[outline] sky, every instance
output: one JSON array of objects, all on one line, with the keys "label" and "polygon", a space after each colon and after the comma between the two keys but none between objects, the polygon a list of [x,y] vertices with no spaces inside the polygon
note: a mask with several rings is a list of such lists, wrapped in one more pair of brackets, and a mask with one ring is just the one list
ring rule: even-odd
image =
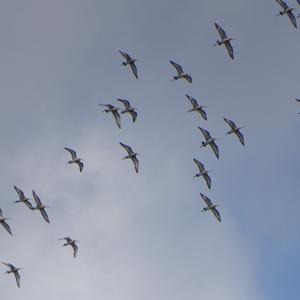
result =
[{"label": "sky", "polygon": [[[13,237],[0,227],[0,260],[21,267],[21,289],[17,288],[14,278],[4,274],[7,268],[0,265],[0,297],[5,300],[36,299],[101,299],[114,300],[187,299],[260,300],[299,299],[299,238],[298,199],[299,142],[297,138],[300,107],[295,98],[300,97],[299,70],[300,33],[292,25],[286,16],[276,16],[281,7],[274,1],[244,0],[176,1],[115,0],[107,1],[85,0],[0,1],[0,75],[1,197],[0,206],[12,229]],[[117,128],[112,116],[104,113],[98,104],[109,103],[120,106],[116,98],[129,99],[139,114],[134,125],[129,115],[122,115],[122,129]],[[50,224],[45,223],[38,211],[29,211],[24,205],[13,203],[18,198],[13,188],[15,184],[31,197],[33,188],[47,207]],[[235,59],[231,60],[224,47],[212,47],[219,37],[213,22],[221,25],[233,40]],[[219,139],[220,159],[216,159],[210,148],[200,148],[203,138],[197,126],[205,128]],[[224,134],[229,130],[222,117],[227,117],[244,128],[245,148],[233,136]],[[203,179],[192,177],[198,172],[192,158],[202,161],[207,169],[211,169],[212,189],[208,190]],[[203,202],[199,193],[207,195],[219,208],[223,220],[220,224],[210,212],[202,213]],[[139,154],[140,170],[137,175],[130,161],[121,159],[126,155],[119,142],[130,145]],[[122,67],[119,48],[137,59],[139,79],[135,79],[130,69]],[[175,71],[168,60],[178,62],[193,78],[193,84],[181,80],[171,81]],[[187,111],[191,106],[184,94],[194,96],[206,109],[208,120]],[[84,161],[82,174],[75,165],[66,164],[70,157],[64,147],[74,148]],[[74,260],[71,247],[62,248],[59,238],[69,236],[79,241],[78,257]],[[298,9],[296,1],[288,0],[290,5]]]}]

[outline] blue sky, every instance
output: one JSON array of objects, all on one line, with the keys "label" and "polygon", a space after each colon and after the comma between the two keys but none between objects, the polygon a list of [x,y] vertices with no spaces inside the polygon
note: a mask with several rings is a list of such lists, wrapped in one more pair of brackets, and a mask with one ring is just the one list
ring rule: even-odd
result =
[{"label": "blue sky", "polygon": [[[207,1],[135,1],[131,0],[93,1],[43,1],[29,0],[0,2],[0,66],[1,108],[0,112],[1,160],[1,208],[10,221],[14,237],[0,229],[1,248],[0,259],[24,268],[21,274],[21,290],[17,289],[13,279],[3,275],[0,279],[0,288],[3,299],[40,299],[42,293],[44,299],[131,299],[226,299],[293,300],[299,298],[299,263],[298,196],[299,143],[297,139],[300,106],[293,98],[300,97],[298,56],[300,50],[299,31],[294,29],[286,16],[276,17],[280,6],[274,1],[211,0]],[[118,129],[111,116],[101,112],[98,103],[118,104],[116,98],[129,99],[138,110],[138,121],[133,125],[130,116],[122,116],[122,130]],[[29,196],[33,188],[49,207],[48,212],[51,224],[46,224],[39,214],[13,202],[17,197],[12,185],[20,187]],[[212,47],[219,37],[213,22],[219,23],[234,40],[235,61],[231,61],[223,47]],[[203,127],[219,138],[220,160],[207,148],[200,148],[202,136],[197,126]],[[202,215],[200,192],[219,204],[222,220],[221,225],[208,213]],[[140,171],[137,176],[130,162],[121,160],[125,153],[118,142],[130,144],[140,154]],[[193,157],[202,161],[208,169],[212,169],[212,189],[208,190],[202,180],[192,176],[197,172]],[[229,130],[222,117],[227,117],[242,126],[246,144],[243,148],[234,137],[224,135]],[[119,48],[137,58],[139,80],[135,79],[129,70],[122,67]],[[184,94],[190,94],[207,107],[208,122],[197,115],[185,112],[191,107]],[[193,84],[182,81],[170,82],[175,70],[169,63],[170,59],[182,65],[193,77]],[[65,146],[74,148],[84,160],[85,166],[82,174],[73,166],[65,165],[70,155],[64,150]],[[78,258],[74,260],[70,249],[61,248],[59,238],[68,235],[80,240]],[[289,4],[296,7],[296,1],[289,0]]]}]

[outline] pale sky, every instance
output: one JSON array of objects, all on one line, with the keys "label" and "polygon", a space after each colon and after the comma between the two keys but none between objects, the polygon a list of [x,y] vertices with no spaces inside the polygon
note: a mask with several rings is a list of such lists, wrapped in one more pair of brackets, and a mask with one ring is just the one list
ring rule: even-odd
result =
[{"label": "pale sky", "polygon": [[[0,1],[0,79],[1,193],[1,207],[13,231],[13,238],[1,226],[0,231],[1,248],[0,260],[22,267],[20,290],[11,275],[3,275],[7,268],[0,265],[0,290],[2,300],[52,300],[56,299],[157,300],[207,299],[212,300],[299,300],[300,284],[298,196],[299,145],[298,134],[300,105],[294,98],[300,97],[299,74],[300,32],[292,26],[287,16],[276,16],[280,8],[276,1],[216,0],[203,1],[85,0]],[[138,110],[138,118],[134,125],[129,115],[122,115],[122,130],[118,129],[111,115],[104,114],[98,103],[109,103],[121,106],[115,98],[127,98]],[[46,205],[51,224],[47,224],[37,210],[32,212],[23,205],[12,203],[18,198],[12,185],[19,186],[30,198],[33,188]],[[212,47],[219,36],[214,27],[214,21],[222,26],[233,41],[235,60],[231,61],[224,47]],[[219,139],[220,160],[216,159],[210,148],[200,148],[203,138],[197,126],[205,128]],[[244,128],[245,148],[232,136],[224,135],[229,129],[222,117],[231,119]],[[211,171],[212,189],[208,190],[202,179],[192,177],[197,171],[193,158],[199,159]],[[118,142],[127,144],[140,154],[140,173],[136,174],[130,161],[124,160],[125,152]],[[222,219],[221,224],[209,212],[201,213],[203,203],[200,192],[218,204]],[[199,115],[185,112],[191,107],[184,94],[192,95],[206,108],[208,120],[204,121]],[[137,59],[139,79],[135,79],[129,68],[122,67],[119,48]],[[192,75],[193,83],[171,80],[175,72],[168,60],[177,62]],[[64,147],[74,148],[84,160],[83,172],[79,173],[77,166],[65,164],[70,158]],[[74,261],[71,248],[62,248],[58,238],[69,236],[80,241],[78,255]],[[291,6],[297,7],[296,1],[288,0]]]}]

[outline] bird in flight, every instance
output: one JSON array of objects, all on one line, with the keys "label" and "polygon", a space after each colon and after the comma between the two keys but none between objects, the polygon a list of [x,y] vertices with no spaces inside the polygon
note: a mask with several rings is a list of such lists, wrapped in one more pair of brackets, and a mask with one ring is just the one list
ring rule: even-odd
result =
[{"label": "bird in flight", "polygon": [[121,120],[119,112],[117,111],[120,109],[110,104],[100,104],[98,105],[106,107],[106,109],[102,111],[108,113],[110,113],[111,112],[114,117],[118,127],[121,129]]},{"label": "bird in flight", "polygon": [[188,110],[188,112],[197,112],[202,116],[204,120],[207,120],[207,115],[205,111],[203,110],[204,106],[199,105],[196,99],[186,94],[185,96],[189,99],[192,105],[192,109]]},{"label": "bird in flight", "polygon": [[72,149],[65,147],[63,148],[68,151],[71,155],[71,160],[67,162],[70,164],[75,163],[79,166],[80,173],[81,171],[82,173],[83,166],[82,159],[77,157],[77,156],[76,152]]},{"label": "bird in flight", "polygon": [[122,64],[123,66],[127,66],[129,64],[134,75],[137,80],[138,78],[137,68],[135,64],[136,59],[132,59],[128,53],[127,55],[127,53],[120,50],[119,51],[119,52],[125,59],[124,63],[123,61]]},{"label": "bird in flight", "polygon": [[197,128],[202,132],[202,133],[205,139],[205,142],[202,141],[202,145],[199,147],[205,147],[209,144],[212,149],[217,158],[219,159],[219,151],[218,147],[215,142],[216,138],[212,138],[209,132],[206,130],[200,127]]},{"label": "bird in flight", "polygon": [[73,249],[73,255],[75,259],[78,251],[78,247],[76,243],[79,241],[74,240],[69,237],[63,237],[65,238],[61,238],[58,240],[63,240],[67,241],[61,246],[63,247],[67,246],[71,246]]},{"label": "bird in flight", "polygon": [[214,205],[209,198],[201,193],[200,194],[202,198],[206,204],[207,206],[202,209],[202,212],[209,211],[211,211],[217,219],[220,223],[221,221],[221,217],[219,212],[216,207],[220,205]]},{"label": "bird in flight", "polygon": [[3,262],[2,263],[7,266],[10,270],[9,270],[4,274],[8,274],[13,273],[15,277],[16,281],[18,287],[20,288],[20,275],[18,271],[23,269],[21,268],[17,268],[11,264]]},{"label": "bird in flight", "polygon": [[29,198],[25,197],[25,196],[24,192],[20,189],[18,187],[14,186],[14,188],[16,191],[19,197],[19,200],[13,202],[18,203],[24,203],[29,209],[33,210],[33,207],[30,201],[29,202]]},{"label": "bird in flight", "polygon": [[42,216],[46,222],[50,223],[48,216],[45,210],[46,207],[47,209],[47,206],[43,205],[39,197],[35,192],[33,189],[32,194],[33,192],[33,197],[36,203],[36,208],[35,206],[34,210],[39,210]]},{"label": "bird in flight", "polygon": [[2,210],[0,207],[0,223],[6,230],[10,235],[13,235],[11,231],[10,227],[7,222],[6,223],[7,218],[3,217]]},{"label": "bird in flight", "polygon": [[243,146],[245,145],[244,138],[241,132],[240,133],[240,129],[243,127],[237,127],[234,122],[224,117],[223,119],[230,127],[232,129],[225,134],[230,134],[234,133],[238,138],[240,142]]},{"label": "bird in flight", "polygon": [[199,171],[200,172],[193,176],[196,177],[203,177],[205,180],[208,188],[211,189],[211,179],[209,175],[207,174],[211,171],[205,169],[204,165],[198,160],[194,158],[195,159],[193,159],[196,164],[197,164]]},{"label": "bird in flight", "polygon": [[137,112],[135,110],[137,109],[133,107],[132,108],[129,101],[124,99],[118,99],[116,100],[120,102],[124,105],[125,109],[126,110],[121,111],[122,114],[127,113],[128,113],[132,116],[133,122],[134,123],[137,117]]},{"label": "bird in flight", "polygon": [[221,38],[221,41],[217,40],[214,46],[219,45],[217,46],[225,45],[226,48],[229,55],[232,59],[234,59],[233,48],[231,44],[231,41],[235,39],[228,37],[227,38],[226,32],[216,23],[215,22],[215,26]]},{"label": "bird in flight", "polygon": [[190,83],[192,83],[192,78],[189,74],[185,73],[184,72],[181,66],[178,64],[170,60],[171,61],[169,61],[176,70],[177,71],[177,75],[173,77],[172,81],[180,79],[184,79],[188,81]]},{"label": "bird in flight", "polygon": [[297,23],[296,18],[293,12],[294,8],[290,7],[282,0],[275,0],[282,8],[283,10],[278,12],[277,16],[288,15],[289,18],[295,28],[297,28]]},{"label": "bird in flight", "polygon": [[132,148],[129,146],[123,143],[120,143],[121,146],[126,149],[126,150],[128,154],[128,155],[123,158],[124,159],[131,159],[134,165],[134,167],[137,174],[139,170],[139,161],[136,156],[139,154],[134,152],[133,152]]}]

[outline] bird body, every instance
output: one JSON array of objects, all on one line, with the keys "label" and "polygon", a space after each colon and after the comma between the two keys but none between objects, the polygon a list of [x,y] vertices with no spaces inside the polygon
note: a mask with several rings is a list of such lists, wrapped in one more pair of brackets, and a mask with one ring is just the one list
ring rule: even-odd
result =
[{"label": "bird body", "polygon": [[2,210],[0,207],[0,223],[6,230],[10,235],[13,235],[11,230],[10,227],[7,222],[6,223],[7,218],[3,217]]},{"label": "bird body", "polygon": [[176,70],[177,71],[177,75],[173,77],[172,81],[174,80],[183,79],[187,80],[190,83],[192,83],[192,78],[189,74],[184,72],[182,66],[170,60],[171,61],[169,61]]},{"label": "bird body", "polygon": [[61,238],[58,240],[65,240],[66,242],[62,245],[63,247],[67,246],[71,246],[73,249],[73,255],[75,259],[78,251],[78,247],[76,243],[79,242],[68,237],[63,237],[65,238]]},{"label": "bird body", "polygon": [[13,273],[15,277],[16,281],[18,287],[20,288],[20,276],[18,271],[23,269],[21,268],[17,268],[11,264],[3,262],[2,263],[7,266],[10,270],[6,271],[5,275],[6,274],[10,274]]},{"label": "bird body", "polygon": [[124,159],[131,159],[134,165],[134,167],[137,174],[139,170],[139,160],[137,158],[138,153],[133,152],[132,148],[129,146],[123,143],[120,143],[121,146],[126,149],[126,150],[128,154],[128,155],[123,158]]}]

